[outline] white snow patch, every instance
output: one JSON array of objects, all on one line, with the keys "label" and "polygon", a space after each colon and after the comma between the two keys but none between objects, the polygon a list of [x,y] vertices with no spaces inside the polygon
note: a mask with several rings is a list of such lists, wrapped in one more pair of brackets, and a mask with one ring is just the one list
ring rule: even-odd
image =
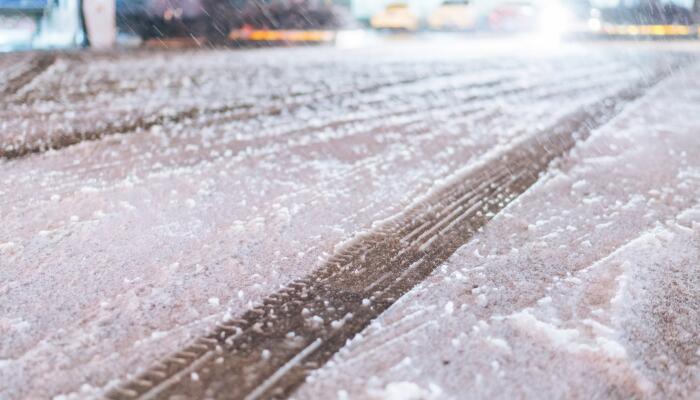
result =
[{"label": "white snow patch", "polygon": [[554,347],[563,347],[569,344],[574,340],[579,337],[580,333],[577,329],[563,329],[549,323],[539,320],[531,313],[529,309],[525,309],[517,313],[511,315],[507,318],[514,323],[516,327],[530,334],[538,334],[549,340]]},{"label": "white snow patch", "polygon": [[452,301],[448,301],[445,305],[444,307],[445,313],[449,315],[454,313],[454,304]]},{"label": "white snow patch", "polygon": [[404,381],[405,382],[394,382],[387,384],[383,390],[370,389],[369,392],[370,397],[375,399],[390,400],[429,400],[438,399],[442,392],[442,391],[437,385],[431,384],[429,390],[422,388],[416,383]]},{"label": "white snow patch", "polygon": [[506,340],[500,338],[496,338],[489,336],[488,335],[485,339],[487,342],[495,347],[503,350],[510,353],[512,349]]}]

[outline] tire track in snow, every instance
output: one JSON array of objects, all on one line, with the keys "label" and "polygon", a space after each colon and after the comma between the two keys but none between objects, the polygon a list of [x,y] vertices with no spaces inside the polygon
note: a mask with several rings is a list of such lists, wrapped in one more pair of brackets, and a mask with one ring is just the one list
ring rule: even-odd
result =
[{"label": "tire track in snow", "polygon": [[[78,121],[70,123],[68,128],[38,135],[34,134],[14,140],[12,137],[4,139],[0,145],[0,158],[13,159],[50,150],[57,150],[87,141],[95,141],[110,136],[122,133],[130,134],[146,130],[158,125],[175,125],[204,118],[206,122],[201,127],[222,123],[257,118],[262,115],[277,115],[283,112],[289,112],[320,101],[346,101],[354,95],[356,104],[362,104],[366,96],[387,89],[443,79],[450,79],[461,76],[472,79],[474,88],[493,86],[504,83],[514,77],[496,75],[497,82],[479,83],[473,76],[473,72],[467,73],[457,70],[450,69],[434,74],[413,74],[396,78],[380,80],[356,89],[352,88],[335,91],[330,90],[310,93],[288,95],[274,94],[255,102],[235,100],[208,107],[174,105],[175,110],[159,111],[127,111],[115,119],[90,123]],[[122,89],[112,83],[106,86],[99,84],[97,88],[92,88],[85,96],[98,94],[103,89],[116,94],[122,93]],[[88,111],[94,108],[93,103],[88,110],[82,110],[80,104],[71,100],[63,109],[50,111],[54,114],[60,114],[68,110],[75,112]],[[75,56],[62,55],[61,60],[73,62],[73,68],[87,62]],[[511,88],[513,94],[530,89],[529,87]],[[37,110],[32,108],[26,119],[35,118]],[[607,73],[604,69],[621,67],[617,65],[604,65],[602,73]],[[57,55],[43,55],[40,57],[51,57],[53,61],[57,59]],[[61,88],[63,98],[64,92],[71,93],[70,88]],[[171,102],[165,102],[162,107],[169,108]],[[295,100],[291,102],[280,101],[282,98]],[[137,90],[141,93],[149,88],[147,84],[145,89]],[[29,112],[22,109],[23,114]],[[465,89],[462,87],[451,90]]]},{"label": "tire track in snow", "polygon": [[354,239],[326,261],[323,267],[306,277],[293,282],[238,318],[222,322],[209,334],[200,338],[183,350],[168,357],[125,384],[111,389],[107,394],[110,399],[166,398],[177,395],[186,398],[220,398],[247,399],[288,397],[310,372],[320,367],[350,339],[413,287],[422,281],[496,214],[532,185],[551,162],[571,149],[578,139],[585,139],[593,129],[604,124],[620,112],[626,103],[633,101],[671,72],[667,71],[563,118],[556,123],[524,137],[509,146],[495,149],[481,158],[478,164],[465,167],[398,215],[377,225],[372,231]]},{"label": "tire track in snow", "polygon": [[30,83],[50,67],[56,61],[56,56],[52,54],[38,54],[30,60],[28,69],[10,79],[6,82],[0,95],[4,98],[12,96],[19,92],[24,87]]},{"label": "tire track in snow", "polygon": [[[480,112],[487,112],[489,102],[496,98],[515,102],[527,90],[512,84],[494,87],[491,82],[476,87],[490,87],[494,88],[480,96],[471,93],[458,101],[452,101],[448,96],[455,96],[463,90],[474,86],[459,86],[448,91],[439,91],[440,95],[449,99],[421,109],[412,106],[400,107],[390,110],[381,109],[369,116],[365,116],[358,120],[367,122],[361,129],[331,139],[334,146],[350,146],[347,142],[357,136],[368,136],[378,137],[385,133],[401,131],[405,134],[421,135],[435,130],[424,123],[426,119],[446,121],[443,125],[465,124],[473,121],[481,116]],[[311,131],[298,128],[289,132],[251,139],[237,140],[235,147],[226,147],[235,150],[234,155],[238,154],[241,149],[256,149],[257,156],[272,154],[283,148],[287,149],[298,147],[321,145],[325,143],[325,138],[318,134],[329,126],[335,129],[354,123],[356,119],[314,127]],[[590,72],[569,74],[563,79],[555,81],[543,81],[533,86],[537,88],[538,96],[529,100],[539,99],[546,96],[549,100],[569,96],[580,95],[586,92],[598,90],[616,80],[627,81],[628,77],[620,77],[620,71],[615,69],[616,74],[600,82],[589,83],[594,76]],[[91,171],[114,169],[128,158],[128,153],[115,163],[103,164]],[[362,164],[326,183],[330,187],[338,181],[358,171]],[[75,185],[82,184],[83,178],[76,176]],[[395,143],[398,139],[385,139],[386,143]],[[177,165],[191,165],[181,159]],[[25,201],[18,199],[8,204]],[[396,117],[404,117],[408,119],[397,120]],[[286,143],[280,142],[289,136]],[[196,123],[192,127],[204,126]],[[205,125],[211,124],[207,119]],[[370,123],[371,118],[376,121]]]},{"label": "tire track in snow", "polygon": [[[99,140],[105,137],[121,133],[134,133],[138,131],[148,130],[157,125],[170,124],[177,124],[187,120],[191,120],[204,116],[209,117],[234,112],[243,112],[232,117],[235,119],[256,117],[262,115],[276,115],[286,111],[291,111],[319,101],[333,99],[341,99],[353,93],[371,93],[388,87],[404,85],[438,77],[458,76],[461,72],[445,72],[435,75],[423,75],[381,82],[355,90],[348,90],[310,95],[296,95],[290,96],[295,102],[273,105],[267,105],[257,110],[254,103],[245,103],[233,102],[214,107],[189,107],[171,112],[160,112],[123,116],[116,122],[91,124],[84,129],[74,129],[39,137],[27,142],[13,143],[9,140],[4,143],[0,142],[0,158],[13,159],[50,150],[59,150],[82,142]],[[27,72],[12,80],[5,89],[15,93],[52,65],[57,57],[52,55],[42,55],[34,62],[35,66]]]},{"label": "tire track in snow", "polygon": [[[463,118],[480,111],[485,111],[485,107],[494,99],[514,101],[521,95],[536,88],[540,91],[539,97],[562,97],[564,93],[571,96],[581,93],[585,90],[598,90],[616,80],[624,81],[627,77],[620,77],[622,69],[609,71],[605,74],[616,73],[604,83],[597,82],[592,85],[591,81],[596,75],[588,71],[583,74],[579,71],[573,74],[563,76],[554,82],[548,81],[539,82],[527,88],[512,84],[512,77],[502,77],[499,85],[489,82],[480,84],[454,87],[447,90],[439,90],[434,94],[446,99],[424,107],[409,105],[387,109],[378,107],[373,112],[342,119],[333,118],[312,128],[296,126],[288,129],[279,130],[277,125],[267,126],[260,132],[245,138],[236,138],[233,144],[223,141],[224,137],[216,136],[213,140],[217,141],[218,145],[230,150],[236,155],[243,149],[254,149],[258,155],[274,153],[278,147],[286,148],[323,143],[326,139],[319,136],[319,132],[330,129],[337,130],[361,123],[365,124],[362,128],[341,136],[331,138],[334,142],[356,136],[376,135],[387,132],[404,131],[407,127],[428,119],[435,119],[435,115],[440,115],[453,123],[459,118]],[[187,126],[187,130],[195,130],[226,121],[208,117],[204,122],[193,120]],[[126,153],[118,162],[94,167],[92,171],[111,169],[121,163],[129,162],[132,153]],[[470,93],[457,99],[458,95],[464,91],[475,88],[492,88],[483,94]],[[236,131],[238,125],[223,125],[218,127],[219,131]],[[240,124],[246,121],[243,115],[238,114],[234,117],[225,118]],[[180,137],[171,140],[182,140],[177,144],[183,148],[188,141]],[[177,165],[193,165],[180,159]],[[274,134],[265,134],[265,130],[273,130]],[[398,122],[396,117],[407,118]],[[576,90],[572,89],[572,83],[576,83]],[[290,123],[285,121],[280,127]]]}]

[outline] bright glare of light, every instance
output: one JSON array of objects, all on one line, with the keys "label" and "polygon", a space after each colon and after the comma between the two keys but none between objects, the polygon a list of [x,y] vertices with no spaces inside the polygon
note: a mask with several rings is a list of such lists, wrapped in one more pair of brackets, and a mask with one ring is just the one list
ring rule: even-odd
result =
[{"label": "bright glare of light", "polygon": [[590,18],[588,22],[588,26],[589,30],[593,32],[597,32],[601,31],[602,27],[602,24],[599,18]]},{"label": "bright glare of light", "polygon": [[343,49],[351,49],[360,48],[366,46],[371,39],[366,31],[362,30],[342,30],[338,32],[337,31],[335,43],[336,47]]},{"label": "bright glare of light", "polygon": [[572,20],[570,13],[562,6],[554,2],[549,2],[543,9],[540,16],[540,33],[544,36],[556,40],[560,39],[563,34],[565,34],[570,27]]}]

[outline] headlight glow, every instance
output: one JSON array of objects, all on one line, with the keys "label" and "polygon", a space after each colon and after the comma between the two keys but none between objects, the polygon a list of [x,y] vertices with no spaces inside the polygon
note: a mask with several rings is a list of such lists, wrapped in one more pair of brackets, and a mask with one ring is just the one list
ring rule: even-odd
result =
[{"label": "headlight glow", "polygon": [[548,5],[542,12],[540,18],[540,30],[542,34],[554,37],[558,37],[565,33],[569,28],[572,19],[570,13],[565,9],[558,5]]}]

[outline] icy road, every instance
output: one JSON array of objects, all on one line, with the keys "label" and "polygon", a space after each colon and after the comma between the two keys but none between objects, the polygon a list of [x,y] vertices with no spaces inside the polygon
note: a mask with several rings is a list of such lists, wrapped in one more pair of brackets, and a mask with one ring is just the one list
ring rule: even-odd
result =
[{"label": "icy road", "polygon": [[700,396],[700,73],[697,43],[576,43],[560,45],[500,40],[405,40],[357,48],[159,51],[155,52],[7,54],[0,61],[0,398],[294,398],[298,399],[587,398],[696,398]]}]

